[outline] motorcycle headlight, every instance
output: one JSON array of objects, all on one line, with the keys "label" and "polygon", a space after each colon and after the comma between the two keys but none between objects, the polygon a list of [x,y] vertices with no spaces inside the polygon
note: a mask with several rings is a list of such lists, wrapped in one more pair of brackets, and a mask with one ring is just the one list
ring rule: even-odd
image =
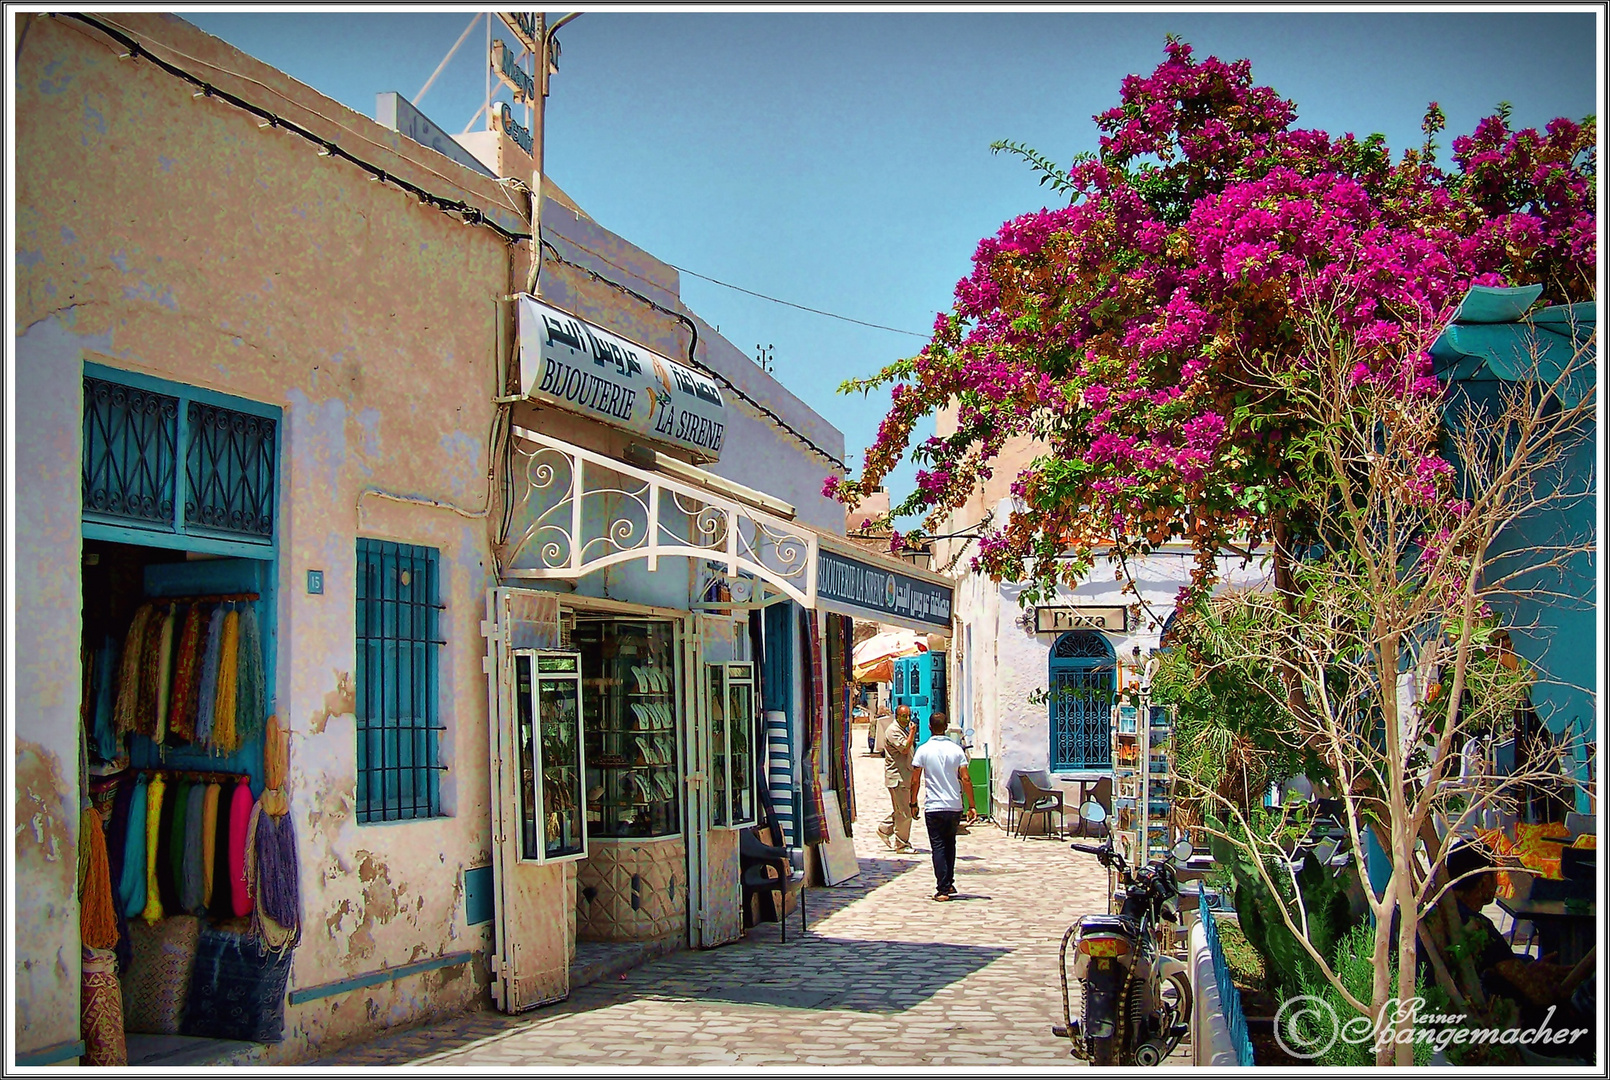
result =
[{"label": "motorcycle headlight", "polygon": [[1115,957],[1127,954],[1129,950],[1129,944],[1126,940],[1116,937],[1101,937],[1097,938],[1082,938],[1079,942],[1077,948],[1079,952],[1092,957]]}]

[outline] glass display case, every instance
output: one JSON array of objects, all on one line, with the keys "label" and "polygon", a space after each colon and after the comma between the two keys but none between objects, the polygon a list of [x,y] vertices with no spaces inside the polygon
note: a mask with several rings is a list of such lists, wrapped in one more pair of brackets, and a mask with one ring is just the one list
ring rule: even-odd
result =
[{"label": "glass display case", "polygon": [[520,649],[514,653],[517,745],[520,789],[520,858],[532,861],[554,861],[586,855],[586,826],[582,813],[583,751],[580,658],[577,654]]},{"label": "glass display case", "polygon": [[734,828],[752,825],[756,819],[754,755],[755,735],[755,697],[754,666],[750,661],[707,664],[706,690],[711,727],[712,826]]},{"label": "glass display case", "polygon": [[678,736],[679,700],[676,683],[673,630],[669,622],[579,618],[572,639],[580,655],[586,772],[585,807],[588,835],[594,839],[663,837],[681,833],[680,800],[681,776]]}]

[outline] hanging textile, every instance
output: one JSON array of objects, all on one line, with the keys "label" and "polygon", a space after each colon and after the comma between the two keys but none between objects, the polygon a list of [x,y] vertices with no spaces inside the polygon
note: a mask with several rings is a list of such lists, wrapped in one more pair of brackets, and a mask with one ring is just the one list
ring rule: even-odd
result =
[{"label": "hanging textile", "polygon": [[234,752],[240,745],[236,722],[239,658],[239,612],[231,608],[225,616],[220,647],[216,693],[210,745],[217,753],[226,755]]},{"label": "hanging textile", "polygon": [[118,693],[115,708],[115,727],[120,733],[135,729],[141,680],[141,670],[146,629],[155,609],[147,603],[136,611],[126,635],[122,652],[118,682]]},{"label": "hanging textile", "polygon": [[250,823],[253,801],[248,783],[244,779],[236,785],[231,801],[228,853],[229,857],[229,887],[233,916],[240,917],[251,913],[251,900],[245,876],[246,838]]},{"label": "hanging textile", "polygon": [[212,893],[209,903],[209,914],[216,919],[228,919],[234,917],[229,872],[229,852],[235,787],[226,783],[221,789],[217,805]]},{"label": "hanging textile", "polygon": [[807,630],[803,636],[809,650],[809,661],[805,666],[806,676],[804,694],[807,739],[802,780],[804,844],[809,845],[823,843],[828,839],[822,795],[821,768],[824,741],[823,672],[818,617],[815,611],[801,613],[807,624]]},{"label": "hanging textile", "polygon": [[193,914],[204,914],[203,892],[204,888],[202,858],[203,853],[202,840],[204,829],[202,815],[207,785],[197,782],[188,788],[184,832],[184,845],[179,886],[180,903],[183,910]]},{"label": "hanging textile", "polygon": [[196,699],[198,693],[201,662],[203,615],[201,605],[193,604],[187,608],[175,652],[175,666],[168,717],[168,729],[172,737],[188,741],[193,740],[195,733]]},{"label": "hanging textile", "polygon": [[174,787],[173,798],[174,808],[169,830],[168,873],[171,884],[173,901],[169,914],[179,914],[188,909],[183,900],[183,883],[186,848],[189,834],[188,825],[191,792],[197,786],[192,780],[182,778]]},{"label": "hanging textile", "polygon": [[125,906],[121,901],[121,895],[129,822],[134,792],[137,786],[132,774],[124,774],[116,781],[116,790],[107,832],[108,874],[110,885],[114,892],[115,908],[120,914]]},{"label": "hanging textile", "polygon": [[266,684],[260,630],[254,604],[248,603],[240,617],[237,671],[237,693],[234,717],[237,746],[248,742],[261,731],[266,711]]},{"label": "hanging textile", "polygon": [[284,789],[288,764],[289,736],[275,715],[269,717],[266,727],[264,745],[264,763],[265,785],[261,798],[266,813],[276,816],[284,815],[289,807],[288,796]]},{"label": "hanging textile", "polygon": [[163,917],[163,906],[157,880],[158,852],[163,812],[168,802],[164,798],[166,786],[160,774],[154,774],[147,785],[146,840],[144,865],[145,879],[144,907],[139,913],[149,925],[158,921]]},{"label": "hanging textile", "polygon": [[85,1048],[83,1063],[90,1066],[128,1066],[121,988],[117,973],[117,959],[114,952],[85,945],[82,949],[81,982],[81,1037]]},{"label": "hanging textile", "polygon": [[212,904],[217,830],[221,785],[215,782],[206,786],[202,811],[203,825],[201,848],[202,870],[202,906],[205,910]]},{"label": "hanging textile", "polygon": [[93,740],[93,749],[101,761],[112,761],[117,758],[121,749],[115,716],[117,690],[116,683],[118,652],[116,641],[108,634],[94,656],[94,703],[91,713],[91,729]]},{"label": "hanging textile", "polygon": [[131,796],[125,835],[125,849],[119,891],[122,911],[127,919],[142,915],[147,884],[146,862],[148,798],[149,794],[147,777],[141,775],[135,782]]},{"label": "hanging textile", "polygon": [[154,741],[160,743],[166,741],[167,731],[167,719],[170,705],[173,663],[173,652],[178,633],[178,606],[170,603],[163,617],[158,651],[155,705],[156,712]]},{"label": "hanging textile", "polygon": [[[180,834],[174,837],[175,818],[182,818],[183,808],[179,801],[181,780],[175,779],[166,779],[160,808],[158,844],[154,867],[156,884],[162,907],[167,915],[178,914],[178,897],[174,877],[174,856],[176,847],[183,847],[182,824]],[[182,849],[178,852],[182,859]]]},{"label": "hanging textile", "polygon": [[202,662],[202,671],[198,694],[194,741],[198,745],[211,745],[225,610],[222,605],[214,608],[209,619],[206,642]]},{"label": "hanging textile", "polygon": [[252,812],[247,829],[245,874],[252,905],[252,925],[254,934],[272,951],[283,953],[295,945],[300,932],[298,872],[294,832],[290,815],[276,816],[266,813],[260,801]]},{"label": "hanging textile", "polygon": [[114,949],[119,938],[114,905],[105,837],[99,813],[91,805],[82,811],[80,820],[78,882],[80,906],[80,938],[84,946],[107,950]]}]

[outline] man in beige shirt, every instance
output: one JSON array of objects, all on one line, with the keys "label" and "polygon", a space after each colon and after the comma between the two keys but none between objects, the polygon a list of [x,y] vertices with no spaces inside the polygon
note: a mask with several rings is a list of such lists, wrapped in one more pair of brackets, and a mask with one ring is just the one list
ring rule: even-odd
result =
[{"label": "man in beige shirt", "polygon": [[885,780],[891,796],[892,810],[876,830],[884,845],[899,854],[913,851],[909,838],[912,820],[910,790],[912,752],[917,738],[909,706],[901,705],[885,731],[883,742],[886,773]]}]

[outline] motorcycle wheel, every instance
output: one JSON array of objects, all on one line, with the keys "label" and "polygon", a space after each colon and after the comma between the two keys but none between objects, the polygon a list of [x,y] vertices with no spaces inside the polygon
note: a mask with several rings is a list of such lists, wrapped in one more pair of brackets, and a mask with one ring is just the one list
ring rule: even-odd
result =
[{"label": "motorcycle wheel", "polygon": [[1117,1064],[1117,1050],[1116,1041],[1113,1036],[1089,1039],[1090,1053],[1089,1064],[1097,1066],[1105,1065],[1109,1066]]}]

